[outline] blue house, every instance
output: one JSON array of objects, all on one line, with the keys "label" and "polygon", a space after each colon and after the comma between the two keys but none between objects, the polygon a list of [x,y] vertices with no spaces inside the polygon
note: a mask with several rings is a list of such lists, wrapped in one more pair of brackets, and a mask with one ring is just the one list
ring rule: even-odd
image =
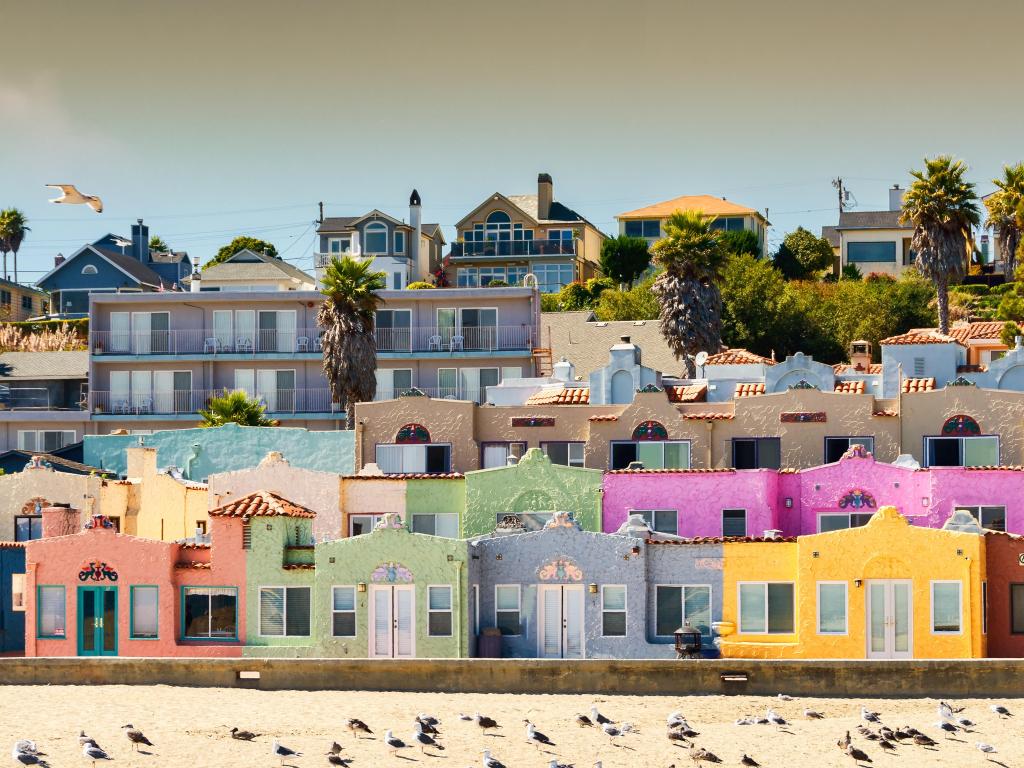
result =
[{"label": "blue house", "polygon": [[182,289],[182,280],[191,274],[191,264],[186,252],[156,252],[149,249],[149,229],[140,218],[132,228],[130,239],[108,234],[81,248],[69,257],[56,256],[54,268],[37,282],[38,287],[51,294],[51,313],[66,317],[87,316],[89,307],[89,294],[96,293],[144,292]]},{"label": "blue house", "polygon": [[15,597],[13,590],[14,574],[24,575],[25,571],[25,551],[24,544],[0,541],[0,655],[12,655],[24,651],[25,636],[24,605],[14,604],[21,601],[21,596]]}]

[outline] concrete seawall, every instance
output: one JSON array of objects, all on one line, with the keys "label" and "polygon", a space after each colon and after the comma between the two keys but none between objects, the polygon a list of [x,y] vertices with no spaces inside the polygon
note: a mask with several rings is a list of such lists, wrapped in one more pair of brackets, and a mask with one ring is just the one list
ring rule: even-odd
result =
[{"label": "concrete seawall", "polygon": [[592,660],[572,661],[529,659],[495,661],[480,659],[439,660],[425,659],[392,661],[340,659],[1,658],[0,685],[88,684],[169,685],[200,687],[237,687],[270,690],[355,690],[592,694],[653,694],[672,695],[717,694],[836,696],[1020,696],[1024,688],[1024,660],[997,659],[938,661],[737,660],[673,661],[649,660]]}]

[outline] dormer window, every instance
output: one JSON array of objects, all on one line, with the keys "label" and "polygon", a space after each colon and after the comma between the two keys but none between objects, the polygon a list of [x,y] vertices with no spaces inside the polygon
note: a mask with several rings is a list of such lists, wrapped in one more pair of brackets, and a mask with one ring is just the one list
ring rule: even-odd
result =
[{"label": "dormer window", "polygon": [[96,266],[91,264],[82,267],[81,274],[85,276],[93,276],[98,274],[98,270]]},{"label": "dormer window", "polygon": [[387,226],[379,222],[375,222],[367,225],[364,232],[364,253],[370,254],[380,255],[388,253],[387,243],[388,239],[387,234]]}]

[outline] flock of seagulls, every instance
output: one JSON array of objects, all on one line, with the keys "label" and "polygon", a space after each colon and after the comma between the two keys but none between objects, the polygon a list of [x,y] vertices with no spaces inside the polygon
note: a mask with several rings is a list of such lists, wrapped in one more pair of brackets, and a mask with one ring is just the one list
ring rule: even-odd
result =
[{"label": "flock of seagulls", "polygon": [[[892,727],[886,724],[881,713],[862,706],[855,732],[866,744],[858,747],[849,729],[835,744],[859,768],[873,764],[869,750],[896,755],[903,746],[914,746],[929,750],[938,750],[943,742],[911,726]],[[384,730],[382,741],[390,756],[403,758],[406,751],[418,749],[422,755],[440,757],[445,750],[439,717],[419,712],[413,719],[411,732],[407,738],[398,737],[392,729]],[[692,726],[681,711],[674,711],[666,717],[666,734],[669,745],[683,749],[694,766],[724,764],[725,760],[696,742],[702,734]],[[598,729],[607,736],[612,746],[625,747],[624,737],[641,732],[632,723],[613,719],[592,706],[588,713],[575,714],[574,722],[581,728]],[[975,733],[977,724],[963,714],[965,708],[956,708],[943,700],[937,706],[938,721],[933,725],[944,740]],[[552,750],[558,745],[528,718],[523,720],[525,741],[548,756],[547,768],[576,768],[575,764],[561,762]],[[20,739],[12,747],[12,760],[19,765],[52,768],[34,740]],[[116,758],[82,730],[78,737],[82,758],[93,767]],[[745,716],[733,721],[736,726],[771,726],[788,734],[789,722],[769,705],[763,716]],[[493,736],[503,727],[493,718],[479,713],[459,714],[459,719],[473,724],[482,736]],[[131,750],[148,755],[141,747],[155,747],[139,728],[127,723],[122,729]],[[348,768],[354,761],[337,740],[323,753],[328,765]],[[349,718],[344,725],[356,741],[376,738],[375,732],[362,719]],[[284,767],[285,761],[303,757],[303,753],[288,747],[274,737],[270,755]],[[480,768],[508,768],[505,764],[487,748],[480,751]],[[261,733],[233,727],[228,732],[232,740],[252,742],[262,737]],[[991,761],[998,750],[988,742],[974,741],[975,748]],[[1006,706],[994,704],[989,708],[1000,720],[1014,717]],[[750,768],[760,768],[761,763],[744,752],[737,760],[738,764]],[[821,711],[804,708],[802,713],[807,720],[819,721],[827,718]],[[794,698],[780,694],[779,701],[791,702]],[[603,768],[600,760],[592,768]],[[962,742],[974,739],[958,738]]]}]

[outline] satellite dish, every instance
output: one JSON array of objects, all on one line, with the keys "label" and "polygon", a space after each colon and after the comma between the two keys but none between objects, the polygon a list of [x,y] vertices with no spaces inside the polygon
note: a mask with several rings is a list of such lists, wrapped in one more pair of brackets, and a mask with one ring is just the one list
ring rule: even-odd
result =
[{"label": "satellite dish", "polygon": [[709,357],[708,353],[705,351],[701,351],[696,354],[695,359],[695,364],[699,367],[703,367],[706,363]]}]

